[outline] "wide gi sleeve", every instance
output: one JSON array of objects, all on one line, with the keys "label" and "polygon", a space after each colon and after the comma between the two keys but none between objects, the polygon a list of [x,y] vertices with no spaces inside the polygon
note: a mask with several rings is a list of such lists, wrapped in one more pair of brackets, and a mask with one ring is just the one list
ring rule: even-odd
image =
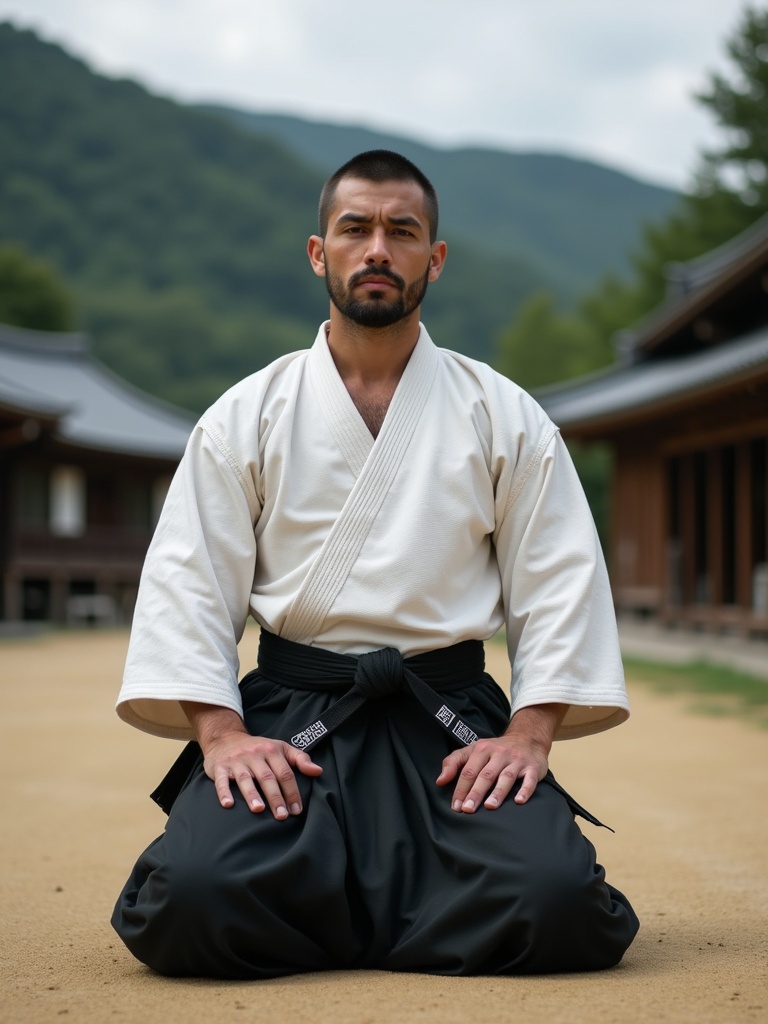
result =
[{"label": "wide gi sleeve", "polygon": [[122,687],[116,709],[123,720],[147,732],[166,737],[189,738],[193,735],[179,702],[185,700],[213,704],[243,713],[238,686],[239,662],[237,648],[248,615],[256,555],[254,528],[260,509],[254,474],[241,466],[214,425],[203,418],[193,433],[173,480],[143,568]]},{"label": "wide gi sleeve", "polygon": [[522,707],[551,702],[570,705],[556,738],[576,737],[608,729],[627,719],[629,712],[611,592],[606,567],[589,506],[569,454],[557,430],[551,424],[535,449],[507,475],[509,483],[498,490],[502,506],[497,512],[496,548],[501,576],[509,653],[512,666],[511,696],[513,713]]}]

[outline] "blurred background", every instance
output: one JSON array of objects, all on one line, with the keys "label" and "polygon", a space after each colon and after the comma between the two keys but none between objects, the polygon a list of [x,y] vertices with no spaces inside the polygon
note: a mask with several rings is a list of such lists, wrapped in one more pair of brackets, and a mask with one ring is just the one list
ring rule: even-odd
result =
[{"label": "blurred background", "polygon": [[304,252],[323,178],[355,152],[375,147],[395,148],[418,163],[437,186],[451,259],[425,303],[425,321],[436,343],[486,361],[536,395],[566,436],[596,517],[620,612],[693,628],[753,635],[768,633],[767,478],[768,449],[768,4],[649,1],[632,10],[608,2],[394,1],[381,8],[303,0],[69,0],[0,1],[0,618],[4,622],[128,622],[144,553],[168,483],[196,414],[229,386],[284,352],[309,346],[328,305],[324,287],[309,271]]}]

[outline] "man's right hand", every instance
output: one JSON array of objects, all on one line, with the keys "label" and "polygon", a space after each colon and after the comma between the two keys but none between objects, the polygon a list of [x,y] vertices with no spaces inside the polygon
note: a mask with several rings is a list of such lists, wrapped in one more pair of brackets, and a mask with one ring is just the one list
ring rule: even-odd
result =
[{"label": "man's right hand", "polygon": [[251,735],[247,731],[240,716],[229,709],[211,705],[183,701],[182,706],[204,754],[204,770],[215,785],[219,800],[223,807],[233,807],[232,781],[236,783],[251,811],[261,813],[268,804],[275,819],[282,820],[302,812],[302,803],[294,772],[316,777],[322,773],[322,767],[313,762],[309,754],[296,749],[284,741]]}]

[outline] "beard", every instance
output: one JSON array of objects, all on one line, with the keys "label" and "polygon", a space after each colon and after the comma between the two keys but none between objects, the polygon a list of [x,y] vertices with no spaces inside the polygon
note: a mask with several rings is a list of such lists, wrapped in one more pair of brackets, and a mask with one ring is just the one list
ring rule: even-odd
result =
[{"label": "beard", "polygon": [[[359,326],[370,328],[382,328],[390,326],[410,316],[421,304],[427,291],[429,270],[429,264],[423,276],[407,285],[401,276],[384,267],[371,266],[351,277],[346,288],[340,277],[327,268],[326,287],[331,301],[341,314]],[[365,298],[357,299],[352,294],[353,288],[370,277],[384,278],[398,287],[398,292],[394,297],[386,298],[388,292],[370,292]]]}]

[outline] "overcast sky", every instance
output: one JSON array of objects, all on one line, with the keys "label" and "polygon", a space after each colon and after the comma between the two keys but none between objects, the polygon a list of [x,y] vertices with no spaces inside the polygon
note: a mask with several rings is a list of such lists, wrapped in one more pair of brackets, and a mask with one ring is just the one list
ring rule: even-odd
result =
[{"label": "overcast sky", "polygon": [[179,99],[225,101],[246,108],[383,128],[437,144],[483,143],[508,149],[556,151],[595,159],[654,181],[682,187],[689,182],[699,150],[719,137],[710,117],[692,98],[712,70],[728,68],[724,46],[745,9],[744,0],[642,0],[638,3],[615,0],[391,0],[380,4],[334,0],[81,0],[0,0],[0,15],[65,45],[103,73],[135,77],[153,90]]}]

